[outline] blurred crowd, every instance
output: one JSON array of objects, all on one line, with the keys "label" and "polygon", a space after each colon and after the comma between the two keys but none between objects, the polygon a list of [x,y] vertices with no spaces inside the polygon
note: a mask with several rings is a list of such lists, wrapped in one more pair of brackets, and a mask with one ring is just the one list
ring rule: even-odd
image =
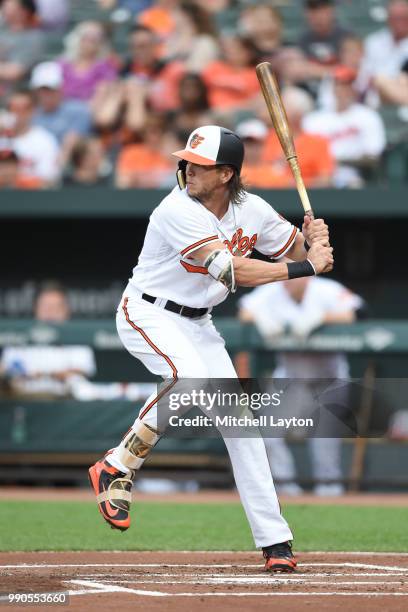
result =
[{"label": "blurred crowd", "polygon": [[[384,0],[384,21],[377,30],[363,38],[353,24],[340,20],[335,0],[275,0],[255,2],[248,0],[83,0],[82,5],[92,5],[98,18],[74,22],[72,12],[78,0],[0,0],[0,187],[14,189],[108,185],[120,188],[165,188],[175,184],[175,162],[170,153],[183,146],[189,133],[199,125],[217,123],[236,130],[247,146],[243,176],[252,188],[292,188],[293,180],[271,125],[253,67],[260,61],[270,61],[278,77],[306,183],[310,187],[360,187],[377,173],[388,144],[381,111],[384,105],[398,109],[406,118],[408,107],[408,0]],[[279,5],[302,4],[302,26],[295,37],[288,38]],[[120,28],[120,45],[115,34]]]}]

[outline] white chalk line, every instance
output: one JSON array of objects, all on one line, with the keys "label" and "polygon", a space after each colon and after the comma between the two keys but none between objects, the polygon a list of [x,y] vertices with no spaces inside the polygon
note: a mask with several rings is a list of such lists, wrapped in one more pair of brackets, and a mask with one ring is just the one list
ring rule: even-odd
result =
[{"label": "white chalk line", "polygon": [[[186,564],[175,564],[163,562],[164,563],[102,563],[70,564],[12,564],[0,565],[0,568],[7,569],[24,569],[47,568],[75,568],[96,567],[113,568],[117,567],[142,568],[156,567],[167,568],[189,568],[193,567],[198,568],[260,568],[260,564],[198,564],[194,563]],[[301,567],[344,567],[370,569],[374,569],[386,571],[395,571],[404,573],[408,573],[408,567],[389,566],[349,562],[332,563],[322,562],[300,562]]]},{"label": "white chalk line", "polygon": [[[299,574],[305,579],[316,577],[325,577],[329,578],[333,577],[395,577],[408,578],[407,573],[401,573],[395,572],[391,574],[388,572],[384,573],[380,572],[341,572],[309,573],[301,574],[301,567],[297,574]],[[106,578],[112,579],[130,577],[136,580],[139,574],[131,573],[120,573],[114,574],[110,573]],[[149,572],[149,577],[162,578],[180,577],[180,573],[159,573]],[[218,574],[197,573],[189,574],[183,573],[183,576],[188,577],[215,577],[220,575]],[[96,574],[84,574],[80,577],[84,579],[100,578],[105,577],[102,573]],[[269,573],[263,578],[270,581],[272,576],[276,579],[280,577]],[[223,576],[232,578],[237,576],[237,574],[223,574]]]},{"label": "white chalk line", "polygon": [[82,594],[84,595],[91,594],[91,592],[106,593],[118,592],[148,597],[218,597],[274,597],[278,596],[282,597],[289,596],[305,597],[309,596],[363,596],[367,597],[378,596],[408,596],[408,593],[394,592],[387,593],[371,592],[343,592],[339,591],[321,592],[276,592],[270,591],[261,593],[257,592],[247,593],[249,592],[200,592],[196,593],[188,592],[173,593],[158,591],[149,591],[141,589],[134,589],[111,585],[108,586],[102,583],[80,580],[69,580],[69,584],[76,584],[80,586],[88,586],[91,588],[83,593],[83,588],[80,592],[75,590],[69,591],[70,595]]},{"label": "white chalk line", "polygon": [[[283,578],[271,577],[268,576],[264,577],[236,577],[232,578],[216,577],[212,577],[204,579],[199,578],[188,580],[183,579],[173,580],[167,579],[163,581],[141,580],[113,580],[111,579],[101,580],[101,583],[106,584],[195,584],[206,585],[241,584],[245,585],[262,584],[269,584],[274,585],[278,583],[289,584],[295,583],[332,586],[332,584],[328,584],[329,580],[308,580],[299,577]],[[379,581],[335,581],[335,586],[344,585],[374,585],[379,586]],[[398,585],[403,586],[402,581],[387,581],[382,585]]]}]

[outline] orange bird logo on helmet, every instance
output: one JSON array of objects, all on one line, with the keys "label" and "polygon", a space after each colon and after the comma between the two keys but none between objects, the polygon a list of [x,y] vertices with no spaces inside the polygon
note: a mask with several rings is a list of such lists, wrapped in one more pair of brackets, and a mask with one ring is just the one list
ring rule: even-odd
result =
[{"label": "orange bird logo on helmet", "polygon": [[197,147],[206,139],[198,134],[196,134],[191,138],[190,143],[190,147],[193,149],[197,148]]}]

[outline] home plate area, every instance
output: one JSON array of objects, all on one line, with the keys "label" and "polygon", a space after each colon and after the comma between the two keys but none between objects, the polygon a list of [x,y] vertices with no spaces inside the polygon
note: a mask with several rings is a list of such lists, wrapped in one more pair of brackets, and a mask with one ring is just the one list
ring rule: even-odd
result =
[{"label": "home plate area", "polygon": [[69,608],[107,610],[115,607],[129,609],[133,607],[162,610],[190,610],[196,607],[218,610],[231,610],[237,605],[246,610],[265,609],[274,602],[284,609],[298,610],[317,603],[326,609],[336,609],[348,604],[355,608],[408,610],[408,556],[403,554],[377,553],[299,553],[299,570],[294,575],[263,573],[260,553],[196,552],[109,552],[93,553],[78,552],[74,553],[5,553],[0,555],[0,591],[3,601],[6,593],[45,593],[68,592],[70,596]]}]

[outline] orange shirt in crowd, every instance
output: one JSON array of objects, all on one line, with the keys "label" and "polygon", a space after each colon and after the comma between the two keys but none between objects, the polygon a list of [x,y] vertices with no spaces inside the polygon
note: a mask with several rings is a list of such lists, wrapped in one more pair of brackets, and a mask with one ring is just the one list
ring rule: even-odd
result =
[{"label": "orange shirt in crowd", "polygon": [[287,187],[287,179],[285,174],[274,169],[270,163],[265,162],[261,162],[256,165],[248,164],[244,164],[241,173],[244,182],[249,189],[254,188],[264,189],[275,188],[283,188]]},{"label": "orange shirt in crowd", "polygon": [[166,156],[159,151],[151,149],[144,144],[131,144],[124,147],[119,156],[117,164],[117,174],[120,187],[121,179],[130,180],[131,186],[148,188],[153,187],[159,187],[172,170],[173,166]]},{"label": "orange shirt in crowd", "polygon": [[[329,141],[323,137],[302,132],[295,139],[295,145],[299,160],[304,180],[306,185],[311,186],[319,179],[332,177],[335,167],[335,163],[329,147]],[[286,186],[291,188],[294,184],[294,180],[289,166],[287,163],[278,139],[274,130],[271,130],[266,139],[262,156],[264,161],[267,162],[280,165],[286,178]]]},{"label": "orange shirt in crowd", "polygon": [[202,76],[209,90],[209,96],[210,106],[214,108],[225,110],[243,107],[255,96],[259,93],[259,84],[257,79],[255,70],[251,67],[245,68],[236,68],[225,62],[221,61],[216,61],[210,63],[203,72]]}]

